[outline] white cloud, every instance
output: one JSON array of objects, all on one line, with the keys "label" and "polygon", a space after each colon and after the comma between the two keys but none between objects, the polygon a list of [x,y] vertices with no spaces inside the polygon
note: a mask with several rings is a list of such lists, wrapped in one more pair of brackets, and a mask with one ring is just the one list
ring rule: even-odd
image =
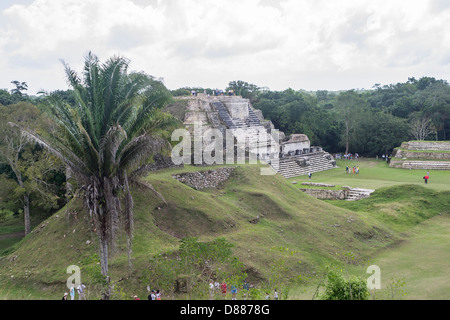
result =
[{"label": "white cloud", "polygon": [[231,80],[243,80],[280,91],[288,87],[296,89],[344,89],[370,87],[375,83],[387,84],[406,80],[410,76],[420,77],[426,75],[444,79],[450,70],[449,58],[450,38],[446,27],[450,17],[449,5],[443,0],[413,1],[384,1],[266,0],[229,0],[225,2],[198,0],[96,0],[30,0],[27,4],[8,6],[0,12],[0,71],[0,88],[9,86],[11,80],[27,81],[31,90],[65,88],[62,67],[58,59],[63,59],[80,72],[84,56],[90,49],[103,60],[117,53],[130,59],[134,70],[141,70],[164,79],[170,89],[187,86],[224,87]]}]

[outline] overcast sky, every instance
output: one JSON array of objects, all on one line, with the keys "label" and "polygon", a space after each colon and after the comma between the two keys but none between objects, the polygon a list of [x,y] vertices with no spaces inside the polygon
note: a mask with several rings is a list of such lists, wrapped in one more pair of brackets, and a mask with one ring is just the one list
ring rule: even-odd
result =
[{"label": "overcast sky", "polygon": [[0,0],[0,88],[12,89],[11,80],[26,81],[31,95],[40,90],[67,89],[61,59],[81,73],[85,54],[92,50],[102,61],[114,55],[121,55],[131,60],[130,69],[145,72],[163,80],[168,88],[193,87],[225,88],[230,81],[241,80],[274,90],[294,89],[317,90],[341,90],[361,88],[370,89],[375,83],[388,84],[407,81],[409,77],[429,76],[449,81],[450,67],[450,1],[446,0],[260,0],[228,0],[224,1],[190,0]]}]

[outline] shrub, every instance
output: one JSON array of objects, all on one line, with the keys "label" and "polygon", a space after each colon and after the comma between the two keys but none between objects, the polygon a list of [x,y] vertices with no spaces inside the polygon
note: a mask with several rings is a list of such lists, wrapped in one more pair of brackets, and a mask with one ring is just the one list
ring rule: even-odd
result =
[{"label": "shrub", "polygon": [[327,282],[325,286],[325,292],[319,297],[323,300],[367,300],[369,297],[369,292],[365,280],[360,277],[352,276],[348,279],[343,276],[342,272],[334,270],[330,270],[327,274]]}]

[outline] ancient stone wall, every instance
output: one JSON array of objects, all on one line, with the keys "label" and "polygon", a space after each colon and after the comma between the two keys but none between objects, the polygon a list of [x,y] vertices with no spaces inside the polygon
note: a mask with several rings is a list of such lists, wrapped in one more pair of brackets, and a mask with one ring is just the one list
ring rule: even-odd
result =
[{"label": "ancient stone wall", "polygon": [[444,170],[450,170],[450,141],[411,141],[402,143],[401,147],[394,150],[394,156],[389,163],[390,167],[408,169]]},{"label": "ancient stone wall", "polygon": [[243,100],[236,99],[232,101],[225,101],[224,104],[228,110],[228,111],[233,119],[239,119],[243,120],[249,117],[249,109],[248,111],[249,104],[248,100]]},{"label": "ancient stone wall", "polygon": [[182,173],[172,176],[177,180],[193,188],[193,189],[200,190],[206,188],[216,188],[221,183],[227,180],[235,169],[235,167],[226,167],[218,169],[192,172]]},{"label": "ancient stone wall", "polygon": [[317,189],[303,188],[298,189],[318,199],[339,200],[343,200],[347,199],[348,194],[349,190],[335,190]]},{"label": "ancient stone wall", "polygon": [[401,147],[402,149],[415,150],[425,150],[444,151],[450,151],[450,141],[435,141],[437,142],[429,141],[408,141],[410,142],[406,142],[402,143]]},{"label": "ancient stone wall", "polygon": [[395,158],[419,159],[441,160],[450,160],[450,152],[425,152],[427,151],[416,152],[412,150],[398,150],[395,155]]}]

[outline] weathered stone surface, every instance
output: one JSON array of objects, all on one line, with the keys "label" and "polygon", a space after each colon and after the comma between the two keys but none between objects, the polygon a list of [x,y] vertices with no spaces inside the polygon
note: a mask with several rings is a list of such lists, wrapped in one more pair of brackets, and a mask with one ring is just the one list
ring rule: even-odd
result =
[{"label": "weathered stone surface", "polygon": [[411,169],[434,170],[450,170],[450,161],[419,161],[409,160],[405,159],[407,160],[391,160],[390,165],[390,167],[396,168]]},{"label": "weathered stone surface", "polygon": [[402,143],[401,147],[394,150],[394,156],[389,163],[390,167],[408,169],[444,170],[450,170],[450,141],[411,141]]},{"label": "weathered stone surface", "polygon": [[335,185],[322,183],[307,182],[303,182],[305,183],[302,183],[302,185],[320,186],[323,187],[335,187]]},{"label": "weathered stone surface", "polygon": [[398,150],[395,155],[395,158],[418,159],[440,160],[450,160],[450,152],[426,152],[422,151],[420,152],[416,152],[412,150]]},{"label": "weathered stone surface", "polygon": [[249,113],[248,108],[249,102],[247,99],[243,99],[235,98],[235,99],[227,101],[224,102],[224,103],[228,110],[232,118],[237,119],[245,119],[249,117]]},{"label": "weathered stone surface", "polygon": [[402,143],[401,147],[402,149],[415,150],[427,150],[446,151],[450,151],[450,141],[408,141],[410,142],[406,142]]},{"label": "weathered stone surface", "polygon": [[364,198],[368,198],[375,190],[369,189],[353,188],[346,186],[339,190],[318,189],[306,188],[300,188],[300,190],[318,199],[335,200],[348,200],[352,201],[359,200]]},{"label": "weathered stone surface", "polygon": [[214,170],[210,170],[191,172],[178,174],[173,176],[177,180],[193,188],[193,189],[200,190],[206,188],[217,188],[219,184],[227,180],[235,169],[235,167],[225,167]]},{"label": "weathered stone surface", "polygon": [[316,189],[304,188],[300,188],[300,190],[318,199],[339,200],[344,200],[346,199],[348,194],[348,190],[336,190]]}]

